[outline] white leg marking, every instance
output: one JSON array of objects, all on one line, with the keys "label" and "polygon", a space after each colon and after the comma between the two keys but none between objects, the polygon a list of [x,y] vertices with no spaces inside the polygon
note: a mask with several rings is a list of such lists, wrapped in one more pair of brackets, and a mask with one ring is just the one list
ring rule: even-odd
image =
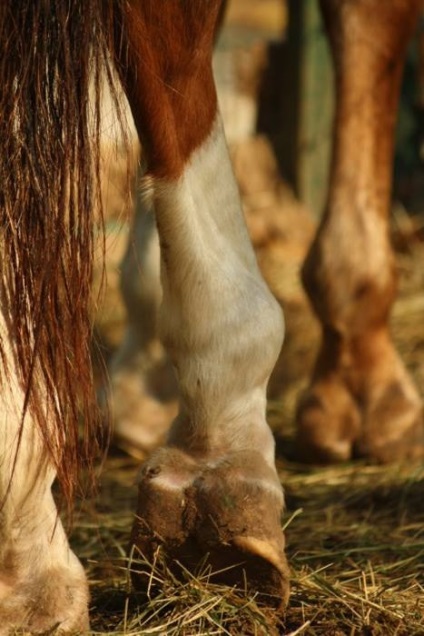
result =
[{"label": "white leg marking", "polygon": [[[131,453],[142,457],[163,443],[177,411],[176,387],[175,376],[157,333],[157,316],[162,297],[160,278],[160,249],[151,196],[141,196],[137,191],[135,215],[126,252],[121,267],[121,288],[127,312],[128,321],[124,338],[110,365],[111,383],[109,400],[113,417],[115,440]],[[137,183],[141,182],[139,173]]]},{"label": "white leg marking", "polygon": [[[20,426],[23,403],[23,395],[13,371],[12,356],[6,352],[9,377],[0,390],[0,618],[2,623],[0,633],[8,633],[12,627],[22,627],[27,629],[44,630],[60,623],[62,628],[75,629],[86,626],[88,595],[83,568],[71,550],[61,523],[51,491],[51,487],[55,474],[43,448],[39,433],[28,414],[25,418],[21,434]],[[7,343],[7,336],[3,314],[0,308],[0,338]]]},{"label": "white leg marking", "polygon": [[155,204],[161,247],[163,302],[160,314],[161,334],[177,371],[181,392],[181,408],[170,434],[170,443],[212,456],[235,450],[255,449],[262,453],[268,463],[274,467],[274,441],[265,419],[266,385],[282,344],[283,326],[281,310],[261,277],[245,225],[220,119],[218,118],[208,139],[192,156],[183,175],[178,181],[154,183]]}]

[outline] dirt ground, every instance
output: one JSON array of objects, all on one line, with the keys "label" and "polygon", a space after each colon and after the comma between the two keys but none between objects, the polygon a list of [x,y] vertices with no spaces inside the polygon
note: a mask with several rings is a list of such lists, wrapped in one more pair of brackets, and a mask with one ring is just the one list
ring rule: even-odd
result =
[{"label": "dirt ground", "polygon": [[[243,604],[214,589],[209,593],[199,578],[178,585],[163,574],[168,597],[163,604],[137,599],[130,591],[125,554],[136,494],[134,480],[138,463],[113,448],[102,472],[98,499],[81,502],[73,537],[74,548],[89,570],[92,590],[92,628],[97,633],[164,634],[297,634],[331,636],[411,636],[424,633],[424,466],[383,467],[351,462],[337,467],[319,468],[299,465],[289,459],[296,397],[306,385],[317,348],[320,331],[299,282],[299,269],[317,223],[278,175],[275,160],[267,140],[254,134],[256,75],[263,62],[262,36],[275,37],[285,18],[280,2],[263,0],[257,20],[258,2],[242,0],[230,7],[230,19],[216,63],[236,176],[238,181],[246,219],[264,276],[284,309],[287,337],[270,386],[269,421],[276,435],[279,469],[288,507],[283,521],[288,541],[287,551],[293,574],[291,602],[285,616],[270,615],[250,601]],[[398,259],[400,290],[391,318],[394,339],[419,387],[424,393],[424,216],[410,217],[401,205],[393,205],[392,236]],[[101,311],[97,317],[97,331],[109,354],[118,344],[125,326],[125,312],[119,293],[119,265],[129,233],[123,200],[124,164],[112,160],[104,180],[108,200],[106,269],[108,285]]]}]

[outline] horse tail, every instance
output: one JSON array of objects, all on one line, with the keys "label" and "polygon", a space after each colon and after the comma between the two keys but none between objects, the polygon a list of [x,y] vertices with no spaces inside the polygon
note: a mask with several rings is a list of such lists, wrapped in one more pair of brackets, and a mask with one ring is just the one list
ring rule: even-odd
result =
[{"label": "horse tail", "polygon": [[[0,7],[0,203],[1,304],[6,315],[8,345],[0,340],[0,383],[9,382],[11,370],[7,368],[6,346],[12,347],[13,373],[17,374],[24,396],[21,427],[29,414],[41,433],[44,444],[55,467],[62,490],[69,504],[75,491],[81,458],[91,456],[97,439],[95,421],[97,417],[90,353],[92,322],[90,313],[93,252],[93,208],[102,209],[100,193],[100,98],[104,72],[113,84],[108,51],[113,32],[112,13],[117,2],[102,0],[36,0],[22,3],[15,0],[2,0]],[[81,444],[79,423],[82,419],[85,433]]]}]

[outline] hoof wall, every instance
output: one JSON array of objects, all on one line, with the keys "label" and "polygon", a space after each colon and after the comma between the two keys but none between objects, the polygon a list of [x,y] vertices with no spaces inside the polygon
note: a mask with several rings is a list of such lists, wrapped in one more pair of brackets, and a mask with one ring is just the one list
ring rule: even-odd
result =
[{"label": "hoof wall", "polygon": [[[176,573],[181,566],[195,573],[207,564],[210,572],[210,581],[235,587],[246,593],[258,594],[262,601],[275,607],[285,605],[289,595],[289,573],[284,551],[284,540],[280,520],[283,502],[281,488],[277,477],[258,452],[241,452],[228,455],[213,462],[198,461],[175,448],[166,448],[157,452],[141,469],[138,508],[131,539],[134,546],[151,564],[158,547],[163,551],[170,569]],[[132,576],[136,588],[145,588],[147,572],[141,569]]]}]

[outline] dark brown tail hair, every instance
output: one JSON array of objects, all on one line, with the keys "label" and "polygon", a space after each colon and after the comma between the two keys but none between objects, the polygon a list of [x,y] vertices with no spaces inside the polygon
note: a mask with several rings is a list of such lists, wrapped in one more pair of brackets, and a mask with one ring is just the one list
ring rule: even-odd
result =
[{"label": "dark brown tail hair", "polygon": [[0,0],[0,189],[1,301],[6,310],[9,345],[0,341],[0,383],[7,383],[10,376],[6,363],[5,346],[12,347],[14,371],[18,374],[25,397],[21,423],[29,413],[38,427],[57,472],[62,489],[69,503],[73,496],[81,453],[78,423],[83,413],[85,456],[91,456],[96,435],[96,411],[89,349],[92,327],[89,310],[92,273],[93,243],[93,208],[100,208],[100,101],[104,70],[111,86],[114,82],[109,56],[112,34],[112,19],[119,0],[32,0],[28,2]]}]

